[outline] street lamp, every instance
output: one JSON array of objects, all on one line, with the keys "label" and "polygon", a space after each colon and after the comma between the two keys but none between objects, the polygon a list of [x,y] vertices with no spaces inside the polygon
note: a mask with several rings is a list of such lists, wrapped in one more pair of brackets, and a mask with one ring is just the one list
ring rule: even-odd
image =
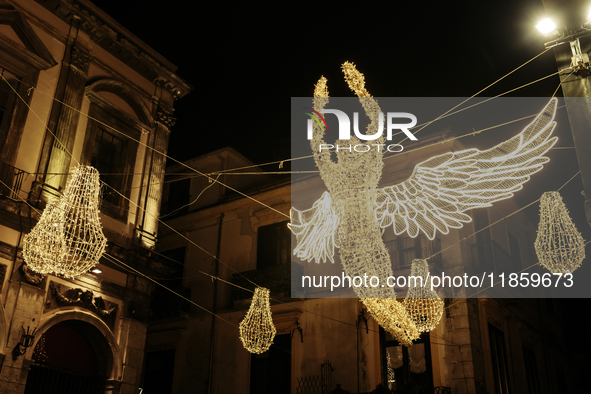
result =
[{"label": "street lamp", "polygon": [[[546,32],[545,37],[551,40],[543,44],[547,48],[554,48],[555,55],[567,111],[584,189],[585,201],[584,205],[587,221],[591,226],[591,154],[591,134],[588,130],[591,117],[591,78],[586,78],[590,71],[589,52],[591,52],[591,40],[585,38],[591,35],[591,13],[586,15],[574,14],[576,2],[567,0],[544,0],[546,11],[563,9],[567,13],[559,24],[560,28],[552,27],[550,21],[546,20],[538,24],[538,30]],[[569,43],[568,47],[564,44]]]},{"label": "street lamp", "polygon": [[555,23],[549,18],[546,18],[542,20],[536,25],[536,27],[544,36],[549,37],[556,36],[552,38],[554,39],[559,38],[560,34]]}]

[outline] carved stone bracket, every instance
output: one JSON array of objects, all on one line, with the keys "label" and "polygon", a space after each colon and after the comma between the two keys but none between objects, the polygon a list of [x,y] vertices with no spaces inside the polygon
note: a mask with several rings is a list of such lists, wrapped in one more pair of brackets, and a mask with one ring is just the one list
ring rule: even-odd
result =
[{"label": "carved stone bracket", "polygon": [[29,284],[34,286],[41,287],[45,284],[45,280],[47,277],[47,275],[41,274],[34,271],[23,261],[19,269],[22,276],[21,280]]},{"label": "carved stone bracket", "polygon": [[179,98],[183,95],[183,91],[185,88],[179,81],[175,81],[159,77],[154,80],[154,82],[156,85],[170,92],[175,99]]},{"label": "carved stone bracket", "polygon": [[82,71],[86,69],[90,63],[91,57],[86,51],[84,51],[77,47],[72,47],[71,52],[70,64],[75,67]]},{"label": "carved stone bracket", "polygon": [[164,125],[169,128],[169,129],[173,127],[176,121],[176,118],[172,116],[173,112],[173,109],[168,106],[163,105],[159,105],[158,107],[156,120]]},{"label": "carved stone bracket", "polygon": [[118,307],[118,305],[105,300],[101,297],[95,297],[93,292],[89,290],[84,290],[80,288],[70,288],[63,292],[61,290],[61,285],[52,281],[50,283],[45,306],[46,311],[65,306],[75,306],[84,308],[94,313],[99,317],[113,330]]}]

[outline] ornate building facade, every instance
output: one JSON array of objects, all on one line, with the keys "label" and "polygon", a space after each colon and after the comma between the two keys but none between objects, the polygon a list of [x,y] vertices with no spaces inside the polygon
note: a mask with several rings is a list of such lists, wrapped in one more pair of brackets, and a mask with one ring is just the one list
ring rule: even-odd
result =
[{"label": "ornate building facade", "polygon": [[[161,197],[169,135],[174,122],[173,112],[174,102],[189,93],[191,87],[175,74],[177,68],[89,1],[51,0],[2,0],[0,7],[0,393],[82,392],[87,393],[137,393],[140,386],[153,283],[144,276],[158,271],[160,264],[151,254],[156,244]],[[102,190],[100,211],[103,230],[108,240],[106,253],[95,272],[89,272],[71,280],[33,272],[22,258],[22,239],[35,226],[48,199],[60,195],[65,185],[69,169],[78,164],[95,166],[101,174]]]}]

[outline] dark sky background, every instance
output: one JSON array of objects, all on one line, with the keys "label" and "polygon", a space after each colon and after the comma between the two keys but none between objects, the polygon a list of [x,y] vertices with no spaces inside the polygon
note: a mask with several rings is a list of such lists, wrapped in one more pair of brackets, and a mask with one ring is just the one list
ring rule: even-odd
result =
[{"label": "dark sky background", "polygon": [[[209,3],[207,8],[196,8],[194,3],[182,1],[95,0],[96,4],[138,37],[178,66],[177,74],[195,87],[195,91],[175,104],[177,121],[171,136],[170,151],[176,159],[183,160],[230,144],[256,162],[289,157],[289,97],[310,97],[315,83],[322,74],[328,78],[331,96],[352,96],[343,80],[340,65],[347,60],[354,62],[366,76],[368,89],[374,96],[469,97],[542,51],[543,41],[534,28],[543,11],[541,0],[478,2],[460,0],[455,2],[386,2],[367,2],[338,7],[304,3],[275,10],[249,3]],[[495,95],[556,71],[552,53],[547,53],[524,70],[513,75],[482,95]],[[519,91],[523,95],[551,96],[559,81],[555,77],[533,89]],[[204,133],[216,134],[218,138],[205,138]]]}]

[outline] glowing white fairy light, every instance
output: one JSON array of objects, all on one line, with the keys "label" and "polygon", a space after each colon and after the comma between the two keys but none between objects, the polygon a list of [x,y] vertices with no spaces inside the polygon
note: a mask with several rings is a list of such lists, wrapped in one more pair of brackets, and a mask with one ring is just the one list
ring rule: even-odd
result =
[{"label": "glowing white fairy light", "polygon": [[[470,209],[490,206],[494,202],[511,197],[528,180],[530,175],[540,170],[548,160],[544,155],[558,140],[550,137],[555,125],[556,99],[552,99],[534,121],[515,137],[486,151],[471,149],[436,156],[417,165],[409,180],[394,186],[377,189],[383,166],[382,149],[364,152],[337,150],[335,163],[329,151],[314,149],[324,143],[324,127],[319,123],[314,123],[310,142],[317,167],[328,190],[308,211],[291,210],[292,230],[298,239],[294,254],[305,261],[334,261],[334,249],[339,248],[340,259],[347,276],[377,277],[382,284],[393,274],[389,255],[381,238],[381,227],[393,226],[396,235],[406,232],[413,238],[423,231],[431,241],[438,231],[446,235],[450,228],[460,228],[472,218],[464,212]],[[406,308],[397,301],[393,288],[360,286],[353,289],[378,323],[401,343],[409,346],[419,334],[414,321],[409,318]],[[346,62],[342,67],[347,83],[358,97],[370,121],[365,135],[378,135],[380,107],[365,88],[365,78],[352,63]],[[314,89],[314,111],[321,113],[329,100],[326,78],[321,77]],[[353,146],[361,141],[353,135],[349,142]],[[385,140],[382,133],[374,143],[381,144]]]},{"label": "glowing white fairy light", "polygon": [[[58,199],[51,199],[47,204],[37,224],[23,239],[23,257],[28,266],[33,270],[37,272],[42,272],[47,265],[46,261],[49,261],[60,253],[61,246],[63,242],[63,222],[60,223],[61,215],[54,215]],[[54,219],[53,223],[50,219]]]},{"label": "glowing white fairy light", "polygon": [[249,352],[258,354],[267,351],[272,344],[276,333],[276,329],[272,320],[269,299],[269,289],[258,287],[255,290],[250,307],[246,315],[239,325],[240,338],[244,346]]},{"label": "glowing white fairy light", "polygon": [[[375,209],[374,218],[383,229],[391,225],[396,235],[405,233],[414,238],[423,233],[432,241],[438,232],[447,234],[450,228],[460,228],[472,219],[465,211],[490,206],[495,202],[510,198],[537,172],[550,160],[544,154],[556,143],[557,137],[550,137],[556,125],[555,118],[557,100],[553,98],[531,123],[518,135],[488,150],[468,149],[435,156],[417,165],[409,178],[402,183],[374,190],[372,205]],[[331,261],[334,248],[339,246],[334,237],[335,226],[319,222],[319,218],[332,218],[336,213],[340,220],[339,227],[343,225],[343,218],[337,211],[337,184],[342,183],[361,189],[366,186],[360,182],[354,185],[350,182],[354,175],[345,173],[333,162],[318,167],[331,195],[321,197],[322,203],[315,203],[311,210],[301,211],[293,208],[292,217],[302,221],[296,223],[299,234],[296,254],[304,260]],[[367,185],[375,180],[374,173],[379,169],[381,175],[381,163],[373,162],[366,172],[365,164],[375,157],[368,153],[352,153],[346,151],[336,153],[342,161],[359,165],[354,169],[364,176],[368,175]],[[322,142],[323,128],[314,124],[313,147]],[[331,154],[325,150],[321,153],[315,152],[315,157],[328,162]],[[375,107],[369,107],[368,116],[372,119],[376,111]],[[363,84],[355,84],[358,90]],[[325,202],[332,198],[331,205]]]},{"label": "glowing white fairy light", "polygon": [[545,192],[540,199],[540,219],[535,244],[535,248],[540,264],[546,268],[552,273],[572,273],[580,266],[585,256],[585,249],[584,240],[572,221],[559,193],[557,192]]},{"label": "glowing white fairy light", "polygon": [[[293,253],[304,261],[310,261],[314,260],[318,263],[328,258],[334,264],[334,246],[338,247],[338,241],[334,239],[339,222],[339,218],[330,207],[332,201],[328,192],[325,192],[321,198],[315,202],[311,209],[303,211],[291,209],[291,223],[288,225],[292,232],[296,235],[297,245]],[[305,239],[311,240],[311,242],[300,242]],[[323,235],[328,233],[328,237]]]},{"label": "glowing white fairy light", "polygon": [[411,272],[411,277],[420,278],[420,280],[410,280],[409,289],[403,303],[408,313],[411,320],[413,320],[419,332],[428,332],[434,330],[442,317],[444,305],[444,301],[440,299],[436,292],[431,289],[431,278],[427,261],[423,259],[416,259],[412,261]]},{"label": "glowing white fairy light", "polygon": [[72,169],[63,194],[55,205],[48,206],[39,222],[32,231],[30,236],[24,240],[24,249],[31,251],[25,255],[25,261],[37,272],[44,274],[50,273],[70,278],[86,273],[97,264],[104,251],[107,240],[103,233],[98,210],[100,189],[99,174],[97,170],[89,166],[78,166]]},{"label": "glowing white fairy light", "polygon": [[391,358],[390,353],[387,348],[386,354],[387,356],[387,374],[388,388],[389,390],[393,390],[395,382],[395,372],[393,367],[392,366]]},{"label": "glowing white fairy light", "polygon": [[418,339],[420,334],[414,323],[410,318],[403,304],[392,298],[373,298],[369,299],[361,299],[373,318],[377,321],[379,325],[392,335],[402,346],[412,346],[414,340]]}]

